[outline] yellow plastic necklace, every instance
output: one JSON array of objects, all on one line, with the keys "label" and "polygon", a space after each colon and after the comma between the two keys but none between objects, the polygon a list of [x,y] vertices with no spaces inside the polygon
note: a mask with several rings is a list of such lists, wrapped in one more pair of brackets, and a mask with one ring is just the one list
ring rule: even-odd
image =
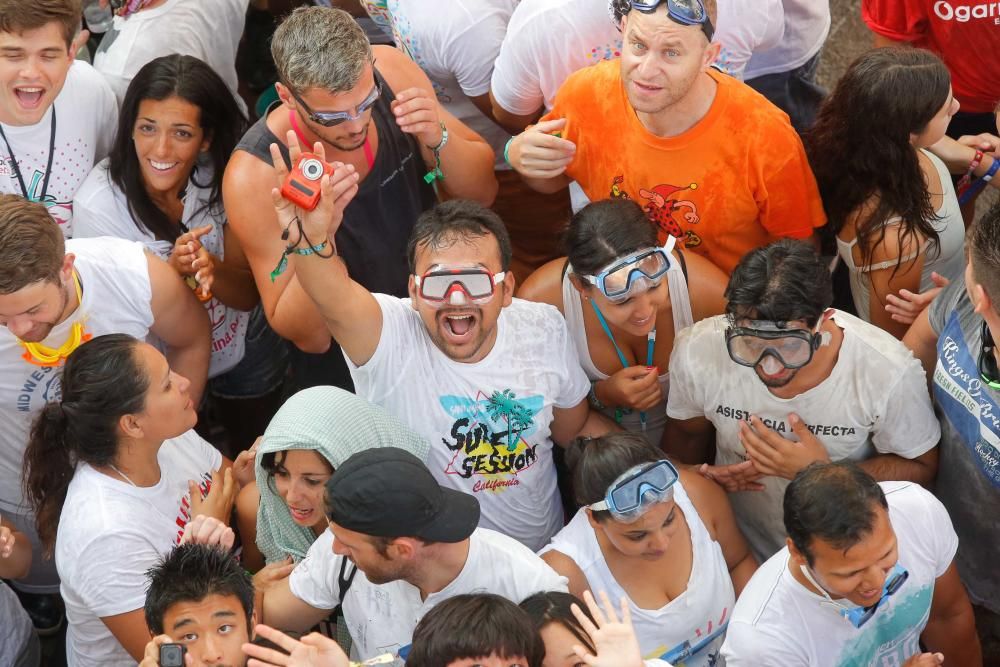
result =
[{"label": "yellow plastic necklace", "polygon": [[[40,343],[17,340],[25,349],[22,358],[32,364],[43,367],[53,367],[61,365],[70,354],[84,342],[90,339],[92,335],[84,332],[83,322],[74,322],[67,340],[58,348],[51,348]],[[82,289],[76,272],[74,270],[73,277],[74,285],[78,301],[78,307],[82,305]]]}]

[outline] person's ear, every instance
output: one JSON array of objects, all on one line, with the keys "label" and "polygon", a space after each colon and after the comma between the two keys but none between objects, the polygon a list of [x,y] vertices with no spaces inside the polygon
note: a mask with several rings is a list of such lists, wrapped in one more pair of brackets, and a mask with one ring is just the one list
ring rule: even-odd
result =
[{"label": "person's ear", "polygon": [[208,151],[212,144],[213,136],[211,132],[206,132],[203,140],[200,147],[200,152],[204,153]]},{"label": "person's ear", "polygon": [[411,560],[415,557],[419,549],[419,542],[411,538],[402,537],[392,540],[389,544],[388,549],[390,552],[390,558],[394,559]]},{"label": "person's ear", "polygon": [[139,420],[135,414],[125,414],[120,417],[118,421],[119,429],[124,436],[134,439],[138,439],[143,437],[144,431]]},{"label": "person's ear", "polygon": [[281,102],[292,109],[297,109],[297,102],[294,97],[293,97],[289,88],[280,82],[275,82],[275,89],[278,97]]},{"label": "person's ear", "polygon": [[707,68],[709,67],[718,60],[721,52],[721,44],[713,41],[709,44],[704,53],[703,67]]},{"label": "person's ear", "polygon": [[502,307],[510,306],[515,293],[516,285],[516,277],[513,272],[508,268],[502,281],[503,297]]},{"label": "person's ear", "polygon": [[67,284],[71,283],[73,274],[75,259],[75,255],[72,253],[66,253],[59,270],[60,283]]},{"label": "person's ear", "polygon": [[419,297],[417,291],[415,279],[414,275],[410,274],[408,278],[408,285],[407,289],[411,302],[411,308],[417,311],[417,301]]},{"label": "person's ear", "polygon": [[799,550],[797,548],[791,539],[786,537],[786,546],[788,550],[791,564],[796,568],[803,565],[808,566],[808,561],[803,553]]},{"label": "person's ear", "polygon": [[569,281],[572,285],[579,293],[582,298],[587,298],[589,285],[584,282],[580,277],[580,276],[571,271],[568,274]]},{"label": "person's ear", "polygon": [[587,508],[584,510],[588,520],[588,522],[593,529],[597,529],[601,524],[595,518],[591,509]]},{"label": "person's ear", "polygon": [[970,299],[974,306],[974,312],[980,315],[987,315],[992,309],[992,305],[991,300],[983,287],[980,283],[974,283],[970,292]]}]

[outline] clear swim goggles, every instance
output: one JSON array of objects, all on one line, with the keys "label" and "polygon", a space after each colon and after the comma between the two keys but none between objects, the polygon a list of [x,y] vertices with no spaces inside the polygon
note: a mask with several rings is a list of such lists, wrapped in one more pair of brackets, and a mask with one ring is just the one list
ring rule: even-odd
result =
[{"label": "clear swim goggles", "polygon": [[671,266],[671,253],[676,243],[676,237],[669,236],[663,248],[644,248],[623,258],[613,261],[595,275],[581,275],[581,278],[594,285],[612,302],[620,303],[637,293],[647,290],[658,285]]},{"label": "clear swim goggles", "polygon": [[671,500],[673,496],[673,486],[679,478],[677,469],[666,459],[654,462],[641,464],[630,469],[618,477],[607,490],[604,500],[588,505],[589,509],[595,511],[609,511],[614,519],[621,522],[632,522],[639,518],[653,505]]},{"label": "clear swim goggles", "polygon": [[790,328],[771,321],[755,320],[748,321],[745,326],[730,325],[725,333],[728,354],[734,362],[743,366],[753,367],[760,363],[766,356],[771,356],[788,369],[796,369],[807,365],[823,342],[823,334],[819,332],[823,319],[821,318],[814,330]]},{"label": "clear swim goggles", "polygon": [[808,567],[804,565],[800,566],[802,573],[821,593],[826,599],[825,601],[838,609],[840,615],[847,620],[856,628],[860,628],[872,618],[880,607],[905,583],[909,576],[908,571],[897,562],[885,580],[879,600],[870,606],[862,607],[849,607],[840,602],[833,600],[827,591],[815,580]]}]

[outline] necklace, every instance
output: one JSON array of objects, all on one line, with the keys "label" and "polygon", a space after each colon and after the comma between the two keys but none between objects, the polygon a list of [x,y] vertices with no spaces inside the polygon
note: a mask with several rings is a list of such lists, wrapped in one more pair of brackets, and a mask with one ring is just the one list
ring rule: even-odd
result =
[{"label": "necklace", "polygon": [[[590,300],[592,306],[603,330],[612,343],[621,363],[624,369],[631,366],[617,343],[602,313],[594,301]],[[647,335],[647,358],[646,367],[652,367],[656,337],[655,323],[653,328]],[[623,415],[631,411],[618,407],[615,412],[615,421],[620,424],[622,419]],[[640,420],[642,432],[646,430],[646,412],[640,412]]]},{"label": "necklace", "polygon": [[109,467],[126,481],[132,486],[136,488],[140,488],[133,481],[113,464],[109,463]]},{"label": "necklace", "polygon": [[[59,348],[52,348],[37,342],[26,342],[18,339],[18,343],[26,349],[21,358],[32,364],[43,367],[53,367],[61,365],[68,356],[84,342],[90,339],[92,335],[84,331],[83,323],[78,321],[73,323],[69,337]],[[82,290],[77,273],[74,269],[73,277],[74,285],[79,305],[82,305]]]},{"label": "necklace", "polygon": [[3,130],[2,124],[0,124],[0,138],[2,138],[7,149],[12,169],[17,180],[24,198],[28,200],[45,203],[46,199],[47,191],[52,170],[56,132],[56,112],[54,104],[52,108],[49,148],[46,170],[43,179],[40,195],[37,199],[31,196],[29,193],[21,172],[15,155]]}]

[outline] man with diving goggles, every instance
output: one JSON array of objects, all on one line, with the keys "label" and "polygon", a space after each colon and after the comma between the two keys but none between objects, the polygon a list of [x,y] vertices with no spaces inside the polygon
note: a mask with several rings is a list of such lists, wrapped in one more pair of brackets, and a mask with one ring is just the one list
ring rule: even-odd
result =
[{"label": "man with diving goggles", "polygon": [[[537,551],[564,523],[552,454],[553,442],[566,446],[578,435],[600,435],[617,426],[588,407],[589,380],[580,366],[564,320],[553,307],[513,298],[515,279],[510,271],[511,247],[507,231],[497,214],[472,201],[452,200],[421,214],[408,243],[409,299],[373,293],[352,278],[332,241],[344,217],[344,204],[357,189],[351,170],[338,164],[332,176],[323,176],[320,202],[311,212],[280,199],[274,203],[281,229],[288,230],[288,262],[345,354],[358,395],[390,411],[429,440],[428,466],[442,485],[477,496],[482,508],[482,526],[503,532]],[[284,182],[285,162],[275,156],[276,183]],[[290,145],[293,164],[300,152],[294,138]]]},{"label": "man with diving goggles", "polygon": [[938,423],[932,411],[921,366],[905,346],[880,329],[830,307],[833,287],[827,266],[808,243],[782,240],[745,255],[731,277],[726,292],[727,314],[698,322],[677,337],[670,363],[671,379],[664,447],[684,463],[701,465],[701,472],[735,494],[730,498],[740,525],[760,561],[772,556],[785,542],[780,510],[783,491],[794,475],[814,461],[854,459],[877,480],[933,481],[937,467]]}]

